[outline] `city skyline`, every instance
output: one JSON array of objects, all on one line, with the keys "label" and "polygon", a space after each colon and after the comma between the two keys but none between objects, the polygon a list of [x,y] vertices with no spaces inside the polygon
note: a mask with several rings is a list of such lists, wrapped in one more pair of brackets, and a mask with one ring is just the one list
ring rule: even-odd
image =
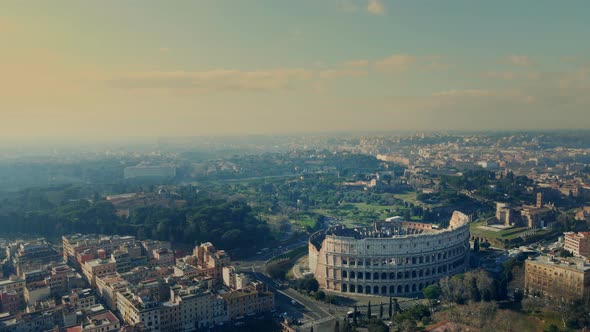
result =
[{"label": "city skyline", "polygon": [[51,136],[56,137],[87,136],[184,136],[313,132],[423,130],[492,130],[589,128],[590,47],[581,42],[590,31],[585,21],[586,1],[473,2],[462,0],[437,1],[325,0],[235,2],[217,0],[169,4],[151,1],[108,4],[95,2],[9,3],[0,4],[0,60],[0,79],[1,137]]}]

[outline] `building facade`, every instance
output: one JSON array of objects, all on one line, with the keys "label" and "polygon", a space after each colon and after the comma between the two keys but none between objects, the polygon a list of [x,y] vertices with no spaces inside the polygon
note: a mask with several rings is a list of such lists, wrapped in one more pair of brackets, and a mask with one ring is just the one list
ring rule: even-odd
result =
[{"label": "building facade", "polygon": [[579,259],[567,259],[561,258],[559,260],[549,256],[541,256],[534,259],[529,259],[525,261],[525,289],[532,294],[539,292],[546,296],[560,300],[571,301],[578,299],[590,299],[590,265],[583,260]]},{"label": "building facade", "polygon": [[426,286],[436,283],[441,278],[466,271],[468,266],[469,244],[469,217],[462,213],[455,211],[447,228],[438,230],[433,224],[410,222],[376,222],[373,227],[350,229],[339,226],[318,232],[311,236],[309,242],[309,266],[321,288],[328,290],[346,293],[369,294],[391,296],[405,296],[419,294]]},{"label": "building facade", "polygon": [[590,258],[590,232],[581,232],[577,233],[573,232],[565,232],[564,235],[564,248],[570,252],[575,256],[578,257],[582,256],[586,258]]}]

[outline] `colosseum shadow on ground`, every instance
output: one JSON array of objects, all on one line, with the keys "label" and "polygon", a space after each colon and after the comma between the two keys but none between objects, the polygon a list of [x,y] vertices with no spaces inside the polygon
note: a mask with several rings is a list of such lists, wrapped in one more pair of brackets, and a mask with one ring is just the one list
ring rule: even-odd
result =
[{"label": "colosseum shadow on ground", "polygon": [[439,229],[433,224],[413,222],[375,222],[372,227],[350,228],[336,226],[314,233],[309,240],[309,266],[322,289],[345,293],[406,297],[418,295],[426,286],[437,283],[443,277],[465,272],[468,268],[469,242],[469,216],[455,210],[447,228]]}]

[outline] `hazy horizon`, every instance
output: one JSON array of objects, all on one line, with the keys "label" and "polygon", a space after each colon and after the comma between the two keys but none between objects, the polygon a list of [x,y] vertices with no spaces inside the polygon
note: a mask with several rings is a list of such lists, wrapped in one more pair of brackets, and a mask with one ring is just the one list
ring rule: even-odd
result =
[{"label": "hazy horizon", "polygon": [[0,71],[1,138],[6,139],[136,138],[316,134],[351,132],[491,131],[573,129],[590,129],[590,44],[582,42],[590,33],[587,17],[588,1],[510,1],[476,2],[465,0],[429,1],[349,0],[254,1],[240,2],[225,0],[169,3],[154,1],[106,3],[65,1],[53,2],[5,2],[0,5]]}]

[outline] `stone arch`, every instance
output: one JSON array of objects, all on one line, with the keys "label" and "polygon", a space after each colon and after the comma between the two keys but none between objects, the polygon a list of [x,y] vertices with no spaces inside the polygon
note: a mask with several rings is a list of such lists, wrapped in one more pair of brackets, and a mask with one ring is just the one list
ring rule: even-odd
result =
[{"label": "stone arch", "polygon": [[420,283],[419,286],[418,285],[420,291],[422,291],[424,287],[424,284],[422,283]]},{"label": "stone arch", "polygon": [[350,287],[350,291],[351,293],[355,293],[356,287],[355,289],[355,285],[351,284]]},{"label": "stone arch", "polygon": [[414,269],[412,272],[412,278],[416,278],[417,276],[416,272]]},{"label": "stone arch", "polygon": [[397,279],[403,279],[403,273],[402,272],[398,272],[397,275]]},{"label": "stone arch", "polygon": [[389,273],[389,278],[390,280],[394,280],[395,278],[395,274],[396,273],[393,272]]},{"label": "stone arch", "polygon": [[395,292],[395,286],[391,285],[389,288],[389,294],[394,294]]},{"label": "stone arch", "polygon": [[371,278],[371,273],[369,272],[365,272],[365,278],[366,280],[370,280]]},{"label": "stone arch", "polygon": [[373,294],[379,294],[379,286],[374,286],[373,289]]},{"label": "stone arch", "polygon": [[356,275],[354,271],[351,271],[350,274],[350,279],[355,279]]},{"label": "stone arch", "polygon": [[416,292],[417,290],[417,288],[416,284],[413,284],[412,287],[412,292]]},{"label": "stone arch", "polygon": [[373,280],[379,280],[379,274],[378,272],[374,272],[373,275]]},{"label": "stone arch", "polygon": [[367,294],[371,294],[371,288],[370,286],[366,286],[365,289],[365,293]]},{"label": "stone arch", "polygon": [[411,276],[410,275],[409,271],[406,271],[404,274],[404,278],[407,279]]},{"label": "stone arch", "polygon": [[342,284],[342,292],[346,292],[348,291],[348,287],[347,284]]},{"label": "stone arch", "polygon": [[342,278],[347,278],[348,274],[346,270],[342,270],[341,274],[342,272]]},{"label": "stone arch", "polygon": [[410,292],[410,288],[409,284],[406,284],[405,287],[405,293],[409,293]]},{"label": "stone arch", "polygon": [[381,289],[381,293],[382,295],[386,295],[387,293],[387,286],[382,286]]},{"label": "stone arch", "polygon": [[399,294],[403,292],[402,286],[400,285],[398,285],[397,288],[397,293]]},{"label": "stone arch", "polygon": [[384,272],[382,273],[381,274],[381,279],[383,280],[387,280],[387,274],[388,273]]}]

